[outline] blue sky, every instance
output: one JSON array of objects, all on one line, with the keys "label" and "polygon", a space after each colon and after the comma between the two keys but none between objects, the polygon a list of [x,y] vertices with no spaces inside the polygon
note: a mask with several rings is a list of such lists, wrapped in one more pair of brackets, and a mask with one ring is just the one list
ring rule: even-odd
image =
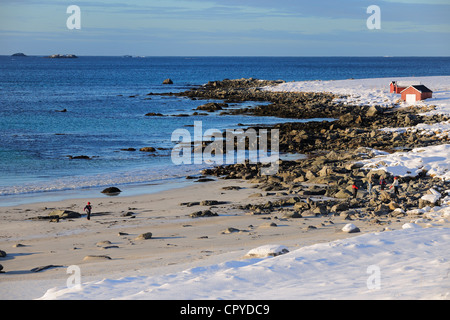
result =
[{"label": "blue sky", "polygon": [[[18,51],[33,55],[43,55],[57,53],[73,53],[79,55],[119,55],[166,56],[390,56],[450,56],[450,0],[319,0],[313,1],[273,0],[118,0],[72,1],[60,0],[0,0],[0,54],[9,55]],[[78,5],[81,10],[81,30],[69,30],[65,24],[70,15],[65,12],[69,5]],[[365,24],[370,15],[366,12],[369,5],[378,5],[381,10],[381,30],[369,30]]]}]

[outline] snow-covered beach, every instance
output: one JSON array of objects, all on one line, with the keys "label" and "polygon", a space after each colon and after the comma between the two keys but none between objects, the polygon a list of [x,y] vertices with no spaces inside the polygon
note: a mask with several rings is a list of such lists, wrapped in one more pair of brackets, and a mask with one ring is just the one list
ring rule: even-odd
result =
[{"label": "snow-covered beach", "polygon": [[266,87],[265,90],[280,92],[329,92],[338,95],[342,95],[336,100],[353,105],[378,105],[389,108],[398,107],[405,107],[409,105],[405,102],[401,102],[399,94],[390,93],[389,88],[390,81],[396,81],[405,85],[413,85],[422,84],[433,90],[433,98],[418,102],[417,105],[425,107],[436,106],[435,109],[423,112],[429,114],[450,114],[450,76],[433,76],[431,77],[417,77],[357,79],[326,81],[319,80],[315,81],[289,82],[278,85],[274,87]]},{"label": "snow-covered beach", "polygon": [[449,257],[447,248],[450,236],[447,228],[423,228],[419,227],[408,229],[378,233],[365,234],[354,238],[307,246],[279,256],[266,258],[228,261],[205,267],[192,268],[177,273],[159,276],[140,276],[105,280],[83,284],[80,288],[50,289],[41,299],[157,299],[168,300],[174,299],[252,300],[257,299],[266,300],[363,299],[449,299]]},{"label": "snow-covered beach", "polygon": [[[228,206],[220,208],[222,217],[191,220],[185,218],[186,211],[176,203],[184,201],[196,201],[204,196],[215,197],[221,192],[220,200],[244,204],[254,191],[241,181],[241,191],[220,191],[222,187],[234,185],[236,181],[217,181],[213,188],[205,185],[156,195],[100,202],[103,211],[144,211],[133,220],[118,222],[120,218],[98,217],[95,226],[84,221],[47,225],[41,230],[34,230],[29,221],[15,221],[13,230],[11,223],[3,227],[0,248],[13,250],[11,263],[3,262],[7,273],[1,275],[0,297],[8,300],[8,295],[18,297],[26,290],[33,299],[202,299],[250,300],[259,299],[275,300],[308,299],[450,299],[450,221],[450,201],[449,190],[430,190],[430,196],[440,202],[435,206],[427,206],[414,212],[405,212],[405,217],[386,227],[359,221],[350,223],[338,218],[307,216],[307,222],[277,220],[278,227],[269,228],[260,217],[244,215]],[[388,108],[402,108],[408,105],[399,102],[399,95],[389,93],[389,84],[392,80],[425,85],[434,91],[434,98],[418,103],[426,114],[438,113],[450,115],[450,76],[410,78],[291,82],[263,89],[277,91],[330,92],[341,96],[338,101],[350,104],[379,105]],[[447,182],[450,178],[450,146],[444,144],[384,155],[363,161],[363,170],[383,170],[399,176],[415,176],[423,172]],[[124,234],[111,243],[120,248],[98,249],[106,246],[93,247],[96,241],[112,239],[120,230],[132,234],[151,228],[155,238],[148,243],[137,242]],[[39,274],[28,274],[21,263],[29,256],[36,263],[64,264],[64,268],[54,268]],[[448,121],[434,125],[382,130],[416,130],[441,136],[449,131]],[[67,286],[67,265],[80,265],[82,283],[78,286]],[[29,212],[39,211],[39,205],[1,208],[4,216],[12,219],[11,211],[18,210],[24,217]],[[36,238],[41,245],[38,250],[31,245],[11,249],[12,245]],[[95,254],[100,255],[109,254],[113,259],[82,261],[83,256]],[[53,204],[57,208],[74,206],[75,200]],[[353,223],[362,233],[347,233]],[[224,232],[225,226],[237,227],[238,232]],[[304,231],[308,224],[314,225],[317,230]],[[53,241],[55,233],[61,237],[57,246]],[[9,272],[5,267],[15,267],[19,270]],[[85,239],[77,239],[76,233],[83,234]],[[40,258],[36,251],[46,251]],[[147,250],[155,250],[157,255],[151,255]],[[264,200],[277,198],[274,194]],[[38,283],[40,290],[33,289]]]}]

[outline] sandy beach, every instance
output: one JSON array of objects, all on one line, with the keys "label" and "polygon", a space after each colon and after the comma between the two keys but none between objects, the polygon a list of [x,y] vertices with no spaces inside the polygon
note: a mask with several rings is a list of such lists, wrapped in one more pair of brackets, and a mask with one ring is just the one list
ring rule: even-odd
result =
[{"label": "sandy beach", "polygon": [[[8,254],[2,261],[5,273],[1,275],[0,299],[32,299],[41,297],[49,288],[64,286],[68,278],[67,268],[73,264],[81,268],[82,282],[98,280],[105,278],[119,278],[142,273],[155,275],[184,270],[189,267],[207,265],[231,259],[241,259],[250,249],[267,244],[275,243],[293,248],[349,237],[355,235],[340,231],[348,222],[338,217],[318,216],[305,216],[301,219],[285,219],[282,212],[275,211],[269,215],[252,215],[235,208],[241,204],[256,204],[293,196],[266,195],[259,197],[251,196],[260,192],[250,183],[243,181],[220,180],[144,196],[128,197],[100,197],[91,199],[93,214],[90,221],[84,218],[61,220],[57,223],[46,220],[28,220],[33,217],[45,215],[56,209],[82,212],[86,201],[75,199],[43,204],[42,203],[0,208],[0,214],[2,218],[0,248]],[[211,208],[218,216],[198,218],[189,217],[190,213]],[[193,206],[179,205],[186,202],[200,202],[205,200],[217,200],[222,204],[211,206]],[[358,220],[358,227],[366,232],[382,231],[383,227],[369,223],[363,224]],[[139,234],[152,232],[152,239],[136,240]],[[51,265],[56,267],[33,273],[31,269]],[[401,229],[402,221],[388,226],[393,229]],[[228,186],[241,186],[240,190],[223,190]],[[86,256],[106,256],[111,259],[98,257],[85,260]],[[240,231],[227,233],[229,227]],[[130,211],[132,216],[122,216]]]}]

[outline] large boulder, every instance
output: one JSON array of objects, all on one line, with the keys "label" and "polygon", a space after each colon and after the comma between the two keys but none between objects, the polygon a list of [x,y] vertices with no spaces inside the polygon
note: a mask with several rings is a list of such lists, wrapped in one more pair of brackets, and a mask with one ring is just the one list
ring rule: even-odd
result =
[{"label": "large boulder", "polygon": [[115,187],[109,187],[105,189],[100,193],[103,193],[107,195],[117,195],[122,191],[119,188]]},{"label": "large boulder", "polygon": [[289,252],[288,248],[284,246],[280,245],[263,245],[265,246],[258,247],[251,250],[247,253],[245,257],[248,258],[263,258],[271,256],[273,257],[281,255]]},{"label": "large boulder", "polygon": [[373,117],[377,115],[382,113],[382,108],[378,106],[373,106],[369,108],[366,114],[367,117]]},{"label": "large boulder", "polygon": [[419,200],[419,208],[421,208],[421,209],[427,206],[429,206],[433,207],[438,204],[438,203],[442,196],[439,192],[432,188],[430,189],[429,189],[426,195],[422,196]]},{"label": "large boulder", "polygon": [[335,213],[348,210],[349,208],[348,204],[344,202],[340,203],[339,203],[335,205],[331,208],[331,212],[337,212]]},{"label": "large boulder", "polygon": [[342,228],[343,233],[344,232],[349,233],[355,233],[360,232],[360,229],[353,224],[348,224],[346,225]]},{"label": "large boulder", "polygon": [[81,216],[81,214],[80,213],[68,210],[55,210],[49,213],[50,218],[51,217],[53,217],[61,219],[65,219],[80,218]]},{"label": "large boulder", "polygon": [[345,189],[343,189],[341,190],[335,194],[334,195],[335,198],[338,198],[343,199],[348,198],[352,196],[352,193],[349,191]]},{"label": "large boulder", "polygon": [[169,77],[167,80],[166,78],[163,82],[163,84],[173,84],[173,82]]}]

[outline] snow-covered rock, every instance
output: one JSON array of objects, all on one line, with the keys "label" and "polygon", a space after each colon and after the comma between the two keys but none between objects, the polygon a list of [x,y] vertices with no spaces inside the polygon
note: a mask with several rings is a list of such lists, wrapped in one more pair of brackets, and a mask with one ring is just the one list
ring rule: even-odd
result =
[{"label": "snow-covered rock", "polygon": [[421,197],[422,200],[429,202],[433,204],[437,203],[441,198],[442,196],[439,192],[432,188],[431,188],[427,194]]},{"label": "snow-covered rock", "polygon": [[342,229],[343,232],[350,233],[355,233],[360,232],[360,229],[353,224],[346,224]]},{"label": "snow-covered rock", "polygon": [[388,172],[395,176],[405,177],[406,176],[410,176],[414,177],[425,171],[429,175],[446,181],[450,180],[450,143],[441,145],[417,148],[407,152],[398,152],[387,155],[378,156],[371,159],[361,161],[364,169],[371,170],[383,170]]},{"label": "snow-covered rock", "polygon": [[412,229],[421,228],[421,226],[415,223],[406,223],[402,225],[402,229]]},{"label": "snow-covered rock", "polygon": [[280,245],[265,245],[253,249],[248,252],[245,257],[254,258],[262,258],[272,256],[276,256],[287,253],[289,252],[288,248],[284,246]]}]

